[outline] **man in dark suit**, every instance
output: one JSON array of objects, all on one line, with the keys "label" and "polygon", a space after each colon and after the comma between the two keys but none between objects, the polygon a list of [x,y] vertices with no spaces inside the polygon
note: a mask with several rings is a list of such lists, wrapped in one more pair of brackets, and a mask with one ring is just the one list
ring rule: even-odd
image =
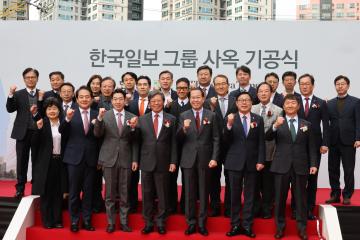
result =
[{"label": "man in dark suit", "polygon": [[164,94],[165,98],[165,107],[169,107],[171,103],[172,102],[177,99],[177,93],[170,87],[172,87],[173,79],[173,73],[167,70],[165,70],[161,72],[160,71],[159,78],[160,91]]},{"label": "man in dark suit", "polygon": [[[188,97],[189,92],[190,82],[187,78],[179,78],[176,82],[177,99],[170,104],[169,108],[165,108],[165,111],[176,117],[176,121],[178,124],[179,118],[181,113],[190,109],[191,107]],[[170,173],[169,188],[170,186],[169,195],[169,214],[175,213],[177,211],[178,197],[178,186],[177,182],[179,170],[179,168],[177,168],[174,173]],[[183,178],[183,174],[181,175],[182,181],[182,185],[180,201],[180,209],[183,214],[185,211],[184,203],[185,199],[185,187]],[[181,154],[182,146],[179,141],[177,144],[177,159],[180,160],[181,158]]]},{"label": "man in dark suit", "polygon": [[251,75],[251,69],[246,66],[242,65],[236,69],[236,78],[239,84],[239,88],[235,90],[233,90],[230,94],[230,96],[234,97],[238,96],[241,92],[248,92],[252,98],[253,100],[253,104],[257,104],[259,102],[256,95],[256,89],[250,85]]},{"label": "man in dark suit", "polygon": [[[225,168],[228,172],[231,192],[231,230],[225,234],[228,236],[234,236],[242,233],[249,237],[253,238],[257,235],[252,231],[253,219],[253,205],[258,176],[257,171],[264,169],[265,155],[264,122],[262,118],[258,115],[251,113],[252,102],[252,98],[248,92],[241,92],[236,99],[236,104],[238,113],[228,115],[227,120],[227,125],[224,130],[224,143],[230,146],[225,159]],[[244,202],[241,227],[240,224],[240,219],[241,199],[243,184],[244,182]]]},{"label": "man in dark suit", "polygon": [[99,109],[99,114],[94,127],[94,135],[98,137],[103,137],[103,141],[100,152],[98,164],[102,167],[106,190],[105,203],[108,225],[106,230],[109,234],[115,231],[115,218],[116,214],[115,205],[118,197],[120,200],[119,207],[121,230],[125,232],[132,231],[128,224],[128,215],[130,207],[129,195],[131,176],[131,172],[137,170],[138,166],[138,144],[135,133],[135,126],[131,127],[131,122],[134,122],[137,117],[124,109],[126,94],[122,89],[115,89],[111,101],[113,109],[106,111],[104,107]]},{"label": "man in dark suit", "polygon": [[300,99],[301,97],[301,95],[295,91],[295,87],[296,83],[297,75],[295,72],[291,71],[287,71],[283,73],[282,78],[282,83],[284,87],[285,90],[284,91],[282,94],[284,98],[287,94],[293,94]]},{"label": "man in dark suit", "polygon": [[278,93],[277,90],[279,83],[279,78],[277,74],[273,72],[272,72],[265,75],[265,82],[266,82],[271,85],[272,90],[272,94],[270,99],[270,103],[271,102],[281,108],[282,108],[283,104],[283,95]]},{"label": "man in dark suit", "polygon": [[169,185],[169,172],[175,172],[177,163],[176,128],[176,118],[173,116],[163,111],[165,96],[159,91],[155,90],[149,94],[150,105],[152,112],[144,115],[140,117],[138,126],[140,135],[141,146],[140,150],[140,161],[141,179],[142,191],[143,217],[145,221],[145,226],[142,230],[143,235],[154,231],[153,206],[155,199],[155,191],[158,199],[158,211],[156,217],[156,223],[159,234],[166,234],[165,223],[167,216]]},{"label": "man in dark suit", "polygon": [[43,99],[44,101],[49,97],[54,97],[61,101],[60,94],[60,87],[64,82],[64,75],[62,72],[58,71],[54,71],[49,74],[49,77],[52,90],[45,92]]},{"label": "man in dark suit", "polygon": [[[64,135],[68,136],[68,141],[65,149],[63,161],[67,164],[69,179],[69,209],[71,221],[71,225],[70,229],[73,233],[79,231],[80,209],[81,208],[84,229],[88,231],[93,231],[96,229],[91,225],[92,204],[94,177],[98,160],[98,140],[93,133],[93,124],[98,114],[96,110],[90,109],[92,98],[91,90],[85,86],[81,86],[76,92],[76,97],[79,108],[75,109],[68,109],[65,120],[59,125],[59,132]],[[82,202],[80,199],[80,193],[82,189]]]},{"label": "man in dark suit", "polygon": [[[303,119],[310,122],[315,137],[317,158],[316,166],[319,170],[320,167],[321,155],[328,152],[329,140],[329,117],[328,112],[327,105],[325,101],[317,97],[313,94],[314,85],[315,81],[313,76],[309,74],[305,74],[300,76],[298,80],[300,92],[301,92],[301,103],[299,111],[298,116]],[[307,200],[308,220],[314,220],[316,219],[313,213],[316,201],[317,182],[318,174],[318,170],[315,174],[309,175],[307,187]]]},{"label": "man in dark suit", "polygon": [[[180,165],[183,169],[185,184],[185,214],[188,227],[184,234],[189,235],[196,232],[196,222],[198,222],[199,230],[200,235],[208,236],[208,230],[206,229],[207,211],[210,183],[210,169],[216,167],[219,154],[219,132],[216,114],[208,110],[203,108],[205,97],[204,93],[201,88],[190,89],[190,103],[193,109],[183,112],[180,116],[179,125],[177,133],[178,139],[183,145]],[[197,192],[199,192],[200,203],[198,221],[196,221],[196,206]]]},{"label": "man in dark suit", "polygon": [[[208,109],[216,113],[217,119],[220,138],[220,142],[222,142],[222,131],[225,124],[225,118],[228,114],[237,112],[237,108],[235,102],[235,97],[229,96],[229,84],[227,76],[221,74],[214,77],[213,83],[217,95],[216,96],[206,100],[204,104],[204,108]],[[225,159],[227,149],[227,145],[223,144],[220,144],[220,153],[219,157],[218,166],[211,169],[211,179],[210,200],[210,204],[212,211],[209,215],[211,217],[220,216],[220,203],[221,181],[220,183],[222,169],[222,165]],[[224,171],[225,179],[225,212],[224,210],[225,216],[230,216],[230,191],[227,171]]]},{"label": "man in dark suit", "polygon": [[31,148],[31,161],[33,162],[35,156],[35,150],[36,144],[33,140],[36,127],[30,111],[31,106],[37,105],[38,100],[39,90],[35,88],[38,81],[39,72],[36,69],[28,68],[24,70],[22,74],[26,88],[16,91],[17,87],[15,86],[11,86],[9,95],[7,99],[6,108],[9,113],[17,112],[11,137],[16,140],[16,153],[17,161],[16,166],[17,180],[17,184],[15,185],[16,191],[15,197],[20,198],[24,195],[25,185],[27,181],[27,175],[30,151]]},{"label": "man in dark suit", "polygon": [[106,77],[102,79],[101,84],[101,92],[100,99],[98,104],[98,108],[104,108],[107,110],[108,110],[112,109],[111,98],[113,92],[116,86],[116,83],[114,79],[110,77]]},{"label": "man in dark suit", "polygon": [[[137,87],[139,95],[139,98],[131,101],[125,109],[130,112],[137,116],[142,116],[147,113],[151,112],[148,96],[151,86],[151,79],[147,76],[139,76],[137,80]],[[130,212],[133,213],[137,211],[138,201],[138,186],[140,175],[139,170],[132,172],[131,180],[130,193]]]},{"label": "man in dark suit", "polygon": [[[332,191],[331,192],[331,198],[325,202],[328,203],[339,203],[341,194],[343,198],[343,204],[346,205],[352,204],[350,200],[354,191],[354,173],[356,148],[360,147],[360,100],[357,98],[349,95],[348,92],[350,85],[350,81],[348,77],[341,75],[335,78],[334,83],[338,96],[332,99],[328,103],[328,107],[330,122],[330,141],[328,163],[329,178]],[[340,182],[340,162],[342,162],[344,173],[344,178],[345,186],[341,193]]]},{"label": "man in dark suit", "polygon": [[73,101],[75,93],[75,87],[69,82],[65,82],[60,86],[59,90],[62,106],[61,112],[62,112],[65,117],[66,115],[67,109],[72,108],[70,109],[75,109],[78,107],[76,102]]},{"label": "man in dark suit", "polygon": [[316,153],[318,150],[316,146],[311,123],[298,117],[297,113],[300,107],[300,100],[294,94],[288,94],[284,99],[284,107],[285,117],[278,117],[276,121],[266,134],[266,139],[271,140],[275,139],[276,143],[276,148],[274,158],[270,170],[274,173],[275,187],[275,220],[277,228],[275,239],[283,238],[286,223],[285,216],[285,211],[287,195],[289,188],[289,183],[294,188],[296,208],[296,216],[299,239],[307,239],[307,234],[306,229],[307,221],[306,186],[309,173],[314,175],[317,171],[317,157]]},{"label": "man in dark suit", "polygon": [[204,92],[206,100],[207,99],[215,96],[216,94],[214,87],[211,84],[212,73],[212,69],[209,66],[205,65],[200,67],[197,70],[197,77],[200,89]]},{"label": "man in dark suit", "polygon": [[125,72],[121,77],[121,82],[120,84],[125,88],[126,94],[126,103],[127,103],[135,99],[138,99],[139,97],[138,91],[135,88],[137,79],[137,75],[135,73],[131,72]]}]

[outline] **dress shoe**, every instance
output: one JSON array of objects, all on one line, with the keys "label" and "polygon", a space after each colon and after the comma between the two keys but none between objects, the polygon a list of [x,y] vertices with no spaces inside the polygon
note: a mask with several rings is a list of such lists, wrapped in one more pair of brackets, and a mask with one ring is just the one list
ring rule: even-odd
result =
[{"label": "dress shoe", "polygon": [[204,227],[199,227],[198,232],[202,235],[204,236],[208,236],[209,235],[208,230]]},{"label": "dress shoe", "polygon": [[78,223],[72,223],[70,227],[70,231],[73,232],[78,232],[79,230],[79,228]]},{"label": "dress shoe", "polygon": [[91,224],[90,222],[84,222],[83,225],[83,229],[85,229],[87,231],[95,231],[95,229]]},{"label": "dress shoe", "polygon": [[243,229],[242,234],[246,235],[247,237],[254,238],[256,237],[256,234],[250,229]]},{"label": "dress shoe", "polygon": [[284,231],[282,230],[277,230],[275,235],[273,236],[277,239],[280,239],[284,237]]},{"label": "dress shoe", "polygon": [[296,211],[293,210],[291,214],[291,219],[294,219],[292,220],[296,219]]},{"label": "dress shoe", "polygon": [[24,192],[22,191],[16,191],[15,195],[14,196],[15,198],[20,199],[24,196]]},{"label": "dress shoe", "polygon": [[209,213],[209,217],[216,217],[220,216],[220,209],[219,208],[215,208]]},{"label": "dress shoe", "polygon": [[51,225],[44,225],[44,228],[47,229],[53,229],[53,226]]},{"label": "dress shoe", "polygon": [[316,220],[316,216],[311,212],[313,211],[309,211],[308,214],[308,220]]},{"label": "dress shoe", "polygon": [[271,212],[263,212],[263,214],[262,218],[265,219],[271,219],[272,217],[272,216]]},{"label": "dress shoe", "polygon": [[154,227],[152,226],[145,226],[141,231],[142,234],[148,234],[154,231]]},{"label": "dress shoe", "polygon": [[54,225],[54,228],[60,229],[65,227],[63,225],[62,223],[58,223]]},{"label": "dress shoe", "polygon": [[351,203],[350,198],[343,198],[343,205],[350,205]]},{"label": "dress shoe", "polygon": [[233,226],[230,231],[226,233],[226,236],[230,236],[228,237],[239,235],[242,233],[241,228],[240,226]]},{"label": "dress shoe", "polygon": [[109,233],[113,233],[115,230],[115,224],[108,224],[107,229],[106,227],[106,232]]},{"label": "dress shoe", "polygon": [[336,196],[331,196],[331,198],[325,201],[326,204],[339,203],[340,203],[340,197]]},{"label": "dress shoe", "polygon": [[190,235],[195,233],[196,232],[196,228],[195,225],[191,224],[193,225],[189,225],[187,229],[185,231],[185,235]]},{"label": "dress shoe", "polygon": [[308,238],[307,234],[305,229],[301,230],[298,231],[298,236],[299,236],[301,240],[307,240]]},{"label": "dress shoe", "polygon": [[162,235],[165,234],[166,234],[166,230],[164,226],[159,226],[158,229],[158,233]]},{"label": "dress shoe", "polygon": [[132,229],[126,224],[122,224],[121,223],[120,228],[123,232],[132,232]]}]

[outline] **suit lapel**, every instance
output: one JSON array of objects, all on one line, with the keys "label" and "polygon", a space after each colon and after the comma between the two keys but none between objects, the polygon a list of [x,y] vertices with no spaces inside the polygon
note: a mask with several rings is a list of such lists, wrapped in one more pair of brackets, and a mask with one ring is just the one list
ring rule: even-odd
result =
[{"label": "suit lapel", "polygon": [[112,109],[108,111],[111,111],[109,118],[109,122],[111,126],[112,129],[116,129],[117,134],[119,137],[119,132],[117,124],[116,117],[117,117]]},{"label": "suit lapel", "polygon": [[154,127],[152,117],[152,113],[146,115],[146,120],[148,124],[149,129],[154,139],[157,140],[157,138],[154,131]]},{"label": "suit lapel", "polygon": [[234,123],[235,125],[236,121],[239,126],[240,130],[240,131],[244,138],[246,139],[247,136],[246,136],[243,126],[242,121],[240,115],[240,114],[238,111],[235,116]]}]

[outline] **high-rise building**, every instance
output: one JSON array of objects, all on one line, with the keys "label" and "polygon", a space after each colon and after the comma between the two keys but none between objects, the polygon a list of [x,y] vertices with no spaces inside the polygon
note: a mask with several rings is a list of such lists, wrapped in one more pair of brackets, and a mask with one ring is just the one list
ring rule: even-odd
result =
[{"label": "high-rise building", "polygon": [[123,21],[128,20],[143,20],[143,0],[40,0],[42,6],[47,10],[40,13],[40,20],[89,20],[93,21],[104,20],[119,20]]},{"label": "high-rise building", "polygon": [[162,20],[262,20],[275,19],[275,0],[162,0]]},{"label": "high-rise building", "polygon": [[29,20],[29,6],[26,0],[0,0],[0,20]]},{"label": "high-rise building", "polygon": [[297,0],[297,20],[360,20],[360,0]]}]

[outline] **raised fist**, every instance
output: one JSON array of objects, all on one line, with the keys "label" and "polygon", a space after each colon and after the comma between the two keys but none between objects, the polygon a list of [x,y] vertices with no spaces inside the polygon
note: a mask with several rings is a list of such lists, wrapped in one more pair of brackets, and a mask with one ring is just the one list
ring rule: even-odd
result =
[{"label": "raised fist", "polygon": [[184,128],[187,129],[189,128],[191,123],[191,119],[185,119],[184,122]]},{"label": "raised fist", "polygon": [[232,126],[234,122],[235,115],[232,113],[228,115],[227,118],[227,124],[230,126]]},{"label": "raised fist", "polygon": [[276,120],[274,124],[274,127],[277,128],[279,127],[284,123],[285,119],[284,117],[279,116]]},{"label": "raised fist", "polygon": [[68,108],[66,113],[66,117],[70,122],[71,120],[72,119],[74,114],[74,110],[70,108]]},{"label": "raised fist", "polygon": [[15,92],[17,88],[17,86],[16,85],[12,85],[10,88],[10,95],[13,95]]}]

